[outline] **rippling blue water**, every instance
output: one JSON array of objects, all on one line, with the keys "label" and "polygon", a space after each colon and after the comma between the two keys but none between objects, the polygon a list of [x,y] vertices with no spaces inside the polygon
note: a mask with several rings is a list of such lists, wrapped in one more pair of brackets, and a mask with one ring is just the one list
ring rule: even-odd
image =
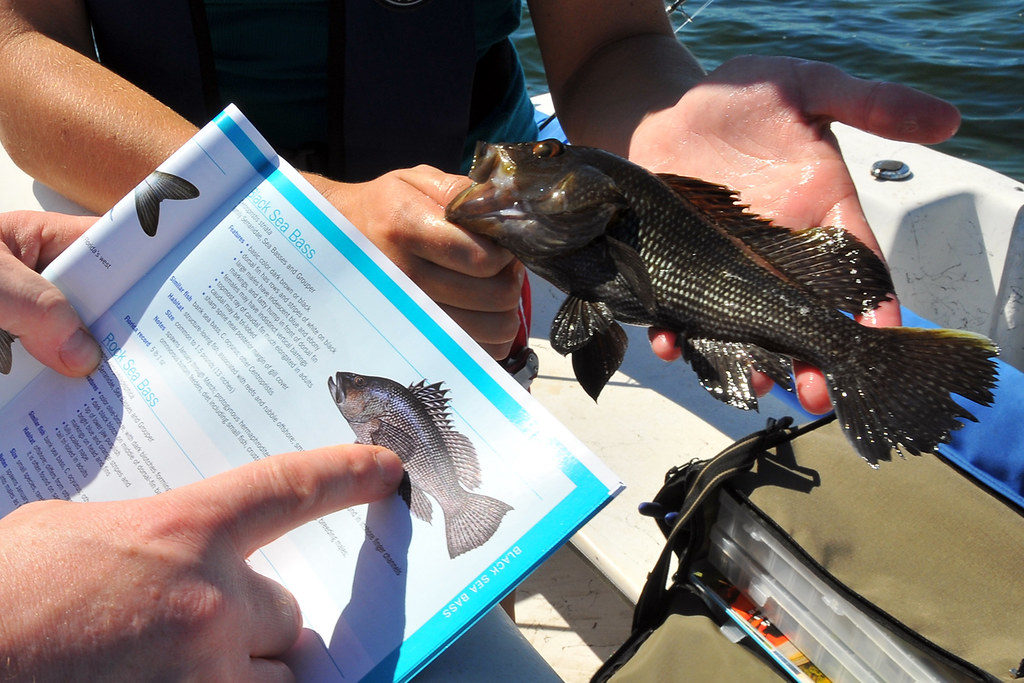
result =
[{"label": "rippling blue water", "polygon": [[[960,108],[964,121],[957,136],[938,147],[942,151],[991,168],[1019,180],[1024,180],[1024,4],[1019,0],[969,0],[962,2],[943,0],[876,1],[858,0],[716,0],[678,34],[709,71],[736,54],[787,55],[830,62],[857,76],[905,83],[946,99]],[[532,94],[547,91],[527,13],[517,36]],[[683,7],[692,12],[701,6],[704,0],[690,0]]]}]

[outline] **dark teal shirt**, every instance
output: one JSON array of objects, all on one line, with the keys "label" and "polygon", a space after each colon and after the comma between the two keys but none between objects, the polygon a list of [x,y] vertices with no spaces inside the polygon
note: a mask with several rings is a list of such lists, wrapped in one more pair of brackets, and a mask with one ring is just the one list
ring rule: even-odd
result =
[{"label": "dark teal shirt", "polygon": [[[207,14],[220,94],[223,103],[235,102],[272,143],[279,148],[297,148],[326,141],[327,132],[327,96],[328,6],[326,0],[204,0]],[[468,133],[464,157],[464,171],[468,166],[477,139],[493,141],[516,141],[534,139],[537,133],[522,74],[513,83],[500,106]],[[518,28],[521,15],[521,0],[476,0],[474,7],[475,39],[478,57]]]}]

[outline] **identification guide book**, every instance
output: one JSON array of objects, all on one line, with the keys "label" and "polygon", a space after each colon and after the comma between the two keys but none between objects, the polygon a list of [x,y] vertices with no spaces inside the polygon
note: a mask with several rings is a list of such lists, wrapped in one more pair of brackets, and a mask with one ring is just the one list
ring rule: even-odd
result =
[{"label": "identification guide book", "polygon": [[51,498],[97,501],[144,497],[199,480],[271,454],[346,442],[383,443],[399,453],[406,465],[408,484],[388,500],[338,512],[301,527],[252,555],[251,565],[295,593],[311,637],[291,663],[300,680],[404,680],[410,678],[502,598],[621,489],[621,482],[542,408],[269,146],[238,110],[230,106],[105,215],[43,273],[64,292],[99,341],[107,359],[91,377],[73,380],[41,366],[15,340],[8,374],[0,375],[0,515],[30,501]]}]

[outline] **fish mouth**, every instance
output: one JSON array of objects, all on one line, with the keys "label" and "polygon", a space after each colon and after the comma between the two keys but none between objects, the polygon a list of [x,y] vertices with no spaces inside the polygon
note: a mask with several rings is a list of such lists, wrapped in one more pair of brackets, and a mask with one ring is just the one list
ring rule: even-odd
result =
[{"label": "fish mouth", "polygon": [[528,212],[517,198],[515,179],[516,165],[507,152],[499,146],[481,141],[477,143],[473,164],[468,176],[474,182],[457,196],[446,208],[446,219],[476,232],[494,237],[502,220],[514,220],[526,218]]},{"label": "fish mouth", "polygon": [[345,402],[346,394],[345,385],[346,387],[346,373],[341,372],[337,372],[334,377],[328,377],[328,388],[333,399],[339,406]]}]

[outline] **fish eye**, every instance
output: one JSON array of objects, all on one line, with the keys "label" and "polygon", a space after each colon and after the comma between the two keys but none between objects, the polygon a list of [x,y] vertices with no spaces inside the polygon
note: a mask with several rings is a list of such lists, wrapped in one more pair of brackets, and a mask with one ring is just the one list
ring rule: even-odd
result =
[{"label": "fish eye", "polygon": [[533,145],[531,150],[534,156],[538,158],[549,158],[560,155],[564,150],[564,145],[556,139],[550,139],[538,142]]}]

